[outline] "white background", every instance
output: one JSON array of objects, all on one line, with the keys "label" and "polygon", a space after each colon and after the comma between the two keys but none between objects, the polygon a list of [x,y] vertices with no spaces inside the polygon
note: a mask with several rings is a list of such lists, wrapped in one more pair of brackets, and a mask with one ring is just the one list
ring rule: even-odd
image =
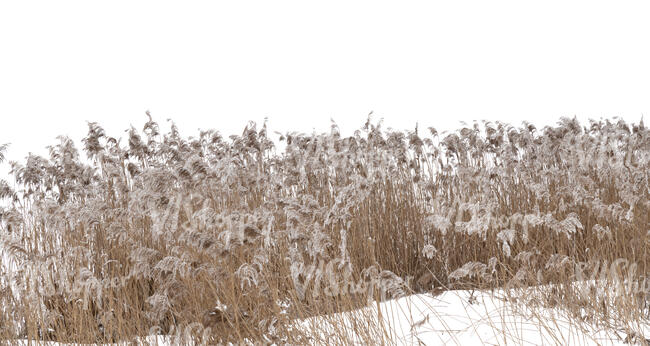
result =
[{"label": "white background", "polygon": [[272,131],[328,132],[332,117],[347,136],[362,125],[370,111],[388,127],[413,130],[416,123],[448,130],[475,119],[503,120],[518,125],[525,119],[539,125],[554,124],[562,115],[583,119],[618,116],[637,122],[650,111],[650,39],[650,8],[642,1],[441,1],[437,2],[329,1],[175,1],[83,1],[4,1],[0,3],[0,143],[11,142],[8,158],[17,161],[31,152],[45,154],[57,135],[67,135],[78,141],[86,134],[86,121],[98,121],[112,136],[123,136],[130,125],[142,127],[147,109],[160,123],[172,117],[185,135],[195,134],[198,128],[216,128],[224,135],[240,133],[249,119],[261,124],[266,116]]}]

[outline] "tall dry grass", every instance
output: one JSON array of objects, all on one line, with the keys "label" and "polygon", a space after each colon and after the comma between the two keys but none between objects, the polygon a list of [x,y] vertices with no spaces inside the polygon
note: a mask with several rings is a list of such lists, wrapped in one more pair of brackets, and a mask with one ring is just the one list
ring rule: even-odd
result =
[{"label": "tall dry grass", "polygon": [[[141,132],[131,128],[126,139],[113,138],[96,123],[88,123],[88,134],[83,140],[84,160],[71,139],[63,137],[49,149],[49,157],[30,155],[22,162],[9,162],[15,185],[0,180],[0,197],[7,202],[0,212],[2,263],[0,277],[0,339],[53,340],[84,343],[126,341],[151,333],[168,334],[181,330],[195,330],[195,342],[306,343],[317,339],[295,326],[294,320],[348,310],[398,296],[434,290],[531,286],[554,283],[555,290],[539,289],[536,301],[545,306],[555,304],[571,311],[588,311],[594,319],[607,321],[613,314],[631,323],[648,316],[648,297],[637,295],[611,302],[597,294],[587,297],[569,284],[576,280],[575,264],[625,261],[636,266],[620,267],[621,275],[640,282],[648,272],[648,246],[650,227],[650,132],[645,126],[616,119],[579,124],[575,119],[562,119],[556,126],[537,129],[528,123],[518,127],[502,123],[476,123],[445,135],[434,130],[386,131],[369,121],[351,137],[343,138],[334,123],[329,133],[307,135],[289,132],[280,137],[287,147],[279,154],[265,129],[251,123],[240,135],[225,139],[215,131],[203,131],[196,137],[183,137],[174,125],[164,134],[150,117]],[[356,329],[369,343],[384,340],[381,325],[365,325],[362,316]]]}]

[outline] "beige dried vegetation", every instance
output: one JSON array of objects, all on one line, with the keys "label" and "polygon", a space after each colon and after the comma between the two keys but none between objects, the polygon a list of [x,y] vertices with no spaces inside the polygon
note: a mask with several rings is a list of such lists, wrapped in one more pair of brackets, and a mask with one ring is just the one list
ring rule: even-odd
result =
[{"label": "beige dried vegetation", "polygon": [[[142,131],[131,128],[126,139],[113,138],[94,122],[83,142],[84,160],[68,137],[49,147],[49,157],[29,156],[22,162],[10,162],[14,185],[0,180],[0,227],[2,262],[0,277],[0,339],[52,340],[87,343],[129,340],[155,332],[164,334],[199,324],[208,329],[195,335],[202,342],[305,343],[315,338],[294,326],[293,320],[350,310],[381,300],[420,292],[470,288],[523,287],[554,283],[553,290],[541,288],[525,299],[583,314],[587,307],[592,319],[607,321],[612,314],[632,325],[649,314],[647,295],[636,294],[614,301],[597,294],[589,295],[569,284],[576,280],[574,268],[579,263],[610,263],[623,258],[631,265],[618,267],[621,275],[639,283],[648,271],[648,242],[650,238],[650,131],[643,125],[614,120],[593,121],[583,125],[572,119],[562,119],[557,126],[538,129],[528,124],[518,127],[500,123],[476,123],[449,134],[440,134],[433,128],[403,132],[387,131],[369,121],[351,137],[343,138],[334,123],[329,133],[309,135],[288,132],[280,137],[287,147],[279,154],[265,129],[251,124],[240,135],[224,139],[215,131],[203,131],[196,137],[183,138],[174,125],[164,134],[150,116]],[[356,332],[369,342],[378,342],[386,336],[379,325],[368,325],[360,313]],[[347,332],[341,325],[341,343]],[[0,162],[6,148],[0,145]]]}]

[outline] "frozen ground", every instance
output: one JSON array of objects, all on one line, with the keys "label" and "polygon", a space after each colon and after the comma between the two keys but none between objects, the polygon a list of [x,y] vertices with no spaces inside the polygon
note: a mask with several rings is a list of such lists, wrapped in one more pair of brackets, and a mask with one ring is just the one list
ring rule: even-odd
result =
[{"label": "frozen ground", "polygon": [[[379,304],[379,312],[376,307],[366,309],[369,316],[382,316],[386,328],[383,332],[390,340],[399,345],[536,345],[624,345],[627,335],[621,331],[599,329],[586,323],[578,324],[555,310],[551,309],[528,309],[522,306],[509,303],[497,293],[461,291],[447,291],[436,297],[429,295],[415,295]],[[316,318],[302,322],[308,328],[313,328],[316,335],[320,335],[320,342],[327,343],[334,333],[329,333],[335,329],[337,324],[327,322],[342,320],[337,318]],[[350,323],[350,319],[344,317],[345,323]],[[640,328],[647,329],[647,325]]]}]

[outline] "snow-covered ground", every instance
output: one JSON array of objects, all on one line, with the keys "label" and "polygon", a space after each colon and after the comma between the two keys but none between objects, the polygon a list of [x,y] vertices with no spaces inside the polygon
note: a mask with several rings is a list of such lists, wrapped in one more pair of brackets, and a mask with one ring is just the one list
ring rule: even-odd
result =
[{"label": "snow-covered ground", "polygon": [[[381,315],[384,322],[386,338],[399,345],[575,345],[624,345],[627,335],[619,331],[599,329],[585,323],[579,323],[552,309],[531,309],[507,302],[498,292],[447,291],[437,296],[423,294],[410,296],[381,303],[378,310],[375,306],[365,312],[368,317]],[[303,327],[314,329],[314,335],[320,335],[320,342],[336,341],[336,333],[329,333],[335,329],[340,318],[318,318],[303,321]],[[350,325],[350,318],[342,315],[344,321]],[[350,338],[362,343],[356,335]]]},{"label": "snow-covered ground", "polygon": [[[629,340],[628,334],[621,330],[598,328],[587,323],[577,323],[575,319],[568,318],[557,310],[546,308],[530,308],[525,305],[510,303],[501,292],[459,291],[445,291],[441,295],[422,294],[409,296],[381,303],[363,309],[326,316],[313,317],[296,323],[296,328],[303,328],[313,336],[312,344],[337,344],[353,342],[364,345],[363,334],[382,335],[388,343],[400,345],[620,345],[639,344],[638,340]],[[169,337],[151,336],[138,343],[145,345],[172,345],[176,343]],[[383,321],[382,328],[368,328],[358,323],[364,319],[352,317],[363,316],[374,321]],[[340,325],[345,323],[349,334],[345,340],[341,339]],[[647,333],[650,329],[649,325],[641,325],[635,330]],[[44,343],[51,346],[58,343]]]}]

